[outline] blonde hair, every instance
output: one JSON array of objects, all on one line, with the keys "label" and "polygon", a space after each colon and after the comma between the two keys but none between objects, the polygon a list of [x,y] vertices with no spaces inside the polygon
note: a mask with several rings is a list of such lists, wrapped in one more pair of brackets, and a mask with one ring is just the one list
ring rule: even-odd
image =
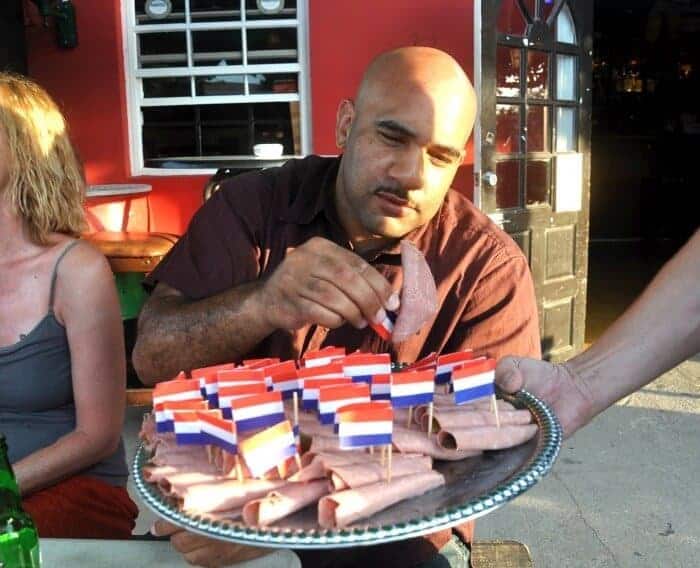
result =
[{"label": "blonde hair", "polygon": [[7,199],[15,214],[22,218],[26,224],[31,239],[38,244],[47,244],[50,234],[54,232],[77,236],[86,228],[83,205],[85,182],[83,170],[68,135],[66,122],[57,105],[44,89],[27,78],[12,74],[0,72],[0,135],[4,136],[9,152],[9,179],[5,188],[0,189]]}]

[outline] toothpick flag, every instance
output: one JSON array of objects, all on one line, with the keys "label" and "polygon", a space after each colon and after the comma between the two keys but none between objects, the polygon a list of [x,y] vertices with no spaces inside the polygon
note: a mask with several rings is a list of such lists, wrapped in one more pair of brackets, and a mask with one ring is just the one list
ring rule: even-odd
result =
[{"label": "toothpick flag", "polygon": [[234,386],[239,386],[247,384],[262,384],[266,386],[264,372],[260,369],[253,369],[240,367],[235,369],[219,371],[217,375],[217,383],[219,391],[222,387]]},{"label": "toothpick flag", "polygon": [[432,402],[435,388],[435,373],[431,370],[424,371],[412,371],[392,374],[390,390],[391,396],[391,403],[394,408],[404,408]]},{"label": "toothpick flag", "polygon": [[171,401],[201,401],[202,397],[199,385],[199,381],[188,379],[177,379],[158,383],[154,388],[152,396],[153,406],[156,411],[156,429],[159,433],[172,431],[172,420],[168,420],[162,414],[160,423],[158,413],[161,408],[163,403]]},{"label": "toothpick flag", "polygon": [[303,366],[308,368],[313,367],[324,366],[336,361],[345,357],[346,352],[345,348],[328,346],[318,351],[310,351],[305,354],[302,359]]},{"label": "toothpick flag", "polygon": [[214,410],[197,412],[200,424],[201,431],[205,442],[216,446],[233,454],[237,453],[237,433],[234,421],[222,418],[220,411]]},{"label": "toothpick flag", "polygon": [[347,405],[338,409],[337,413],[339,444],[341,449],[350,449],[391,444],[393,428],[393,411],[390,405],[384,402],[372,402]]},{"label": "toothpick flag", "polygon": [[259,382],[252,384],[245,384],[237,386],[230,386],[220,387],[219,392],[219,407],[221,408],[224,418],[230,419],[232,416],[232,402],[239,398],[263,394],[268,392],[263,382]]},{"label": "toothpick flag", "polygon": [[343,361],[343,371],[346,376],[352,378],[353,382],[362,382],[370,384],[373,375],[383,375],[391,373],[391,362],[390,355],[386,353],[378,354],[355,353],[345,357]]},{"label": "toothpick flag", "polygon": [[173,413],[174,430],[177,445],[186,445],[205,444],[206,442],[201,430],[199,417],[196,410],[178,410]]},{"label": "toothpick flag", "polygon": [[370,325],[375,332],[385,341],[390,341],[393,333],[394,325],[398,315],[388,309],[384,318],[381,322],[376,322],[370,321]]},{"label": "toothpick flag", "polygon": [[452,376],[452,369],[474,358],[473,352],[469,349],[464,351],[456,352],[438,356],[437,361],[436,377],[435,380],[436,384],[448,384]]},{"label": "toothpick flag", "polygon": [[280,359],[276,357],[274,358],[267,358],[247,359],[243,360],[243,366],[247,368],[258,368],[270,365],[279,363]]},{"label": "toothpick flag", "polygon": [[293,367],[281,367],[275,370],[269,371],[269,378],[271,382],[272,391],[281,392],[284,399],[289,399],[293,397],[294,393],[301,393],[303,386],[303,380],[298,378],[298,372],[295,366]]},{"label": "toothpick flag", "polygon": [[316,410],[318,407],[319,389],[323,387],[343,385],[351,385],[353,381],[349,378],[342,377],[338,378],[319,378],[304,379],[302,399],[302,408],[306,410]]},{"label": "toothpick flag", "polygon": [[201,399],[197,399],[174,401],[167,401],[160,403],[154,405],[155,416],[157,428],[160,427],[162,432],[174,432],[174,412],[182,410],[208,410],[208,403]]},{"label": "toothpick flag", "polygon": [[467,362],[452,371],[452,381],[454,392],[455,404],[459,405],[495,395],[495,388],[494,381],[496,362],[494,359],[481,358]]},{"label": "toothpick flag", "polygon": [[321,424],[333,424],[336,417],[336,410],[340,407],[355,403],[370,402],[370,392],[369,385],[365,384],[352,383],[347,385],[329,386],[321,386],[319,390],[318,404],[319,410],[319,419]]},{"label": "toothpick flag", "polygon": [[231,403],[232,418],[236,424],[237,429],[241,432],[264,428],[284,420],[284,408],[280,392],[266,392],[266,393],[233,399]]},{"label": "toothpick flag", "polygon": [[372,400],[391,400],[391,374],[384,374],[382,375],[376,375],[371,378],[371,396]]},{"label": "toothpick flag", "polygon": [[298,453],[291,424],[287,419],[277,424],[244,440],[240,441],[239,446],[240,452],[253,477],[261,477],[269,470]]},{"label": "toothpick flag", "polygon": [[291,375],[296,376],[297,367],[295,362],[291,360],[273,364],[260,367],[261,372],[263,373],[266,386],[270,389],[272,388],[272,376],[289,376]]}]

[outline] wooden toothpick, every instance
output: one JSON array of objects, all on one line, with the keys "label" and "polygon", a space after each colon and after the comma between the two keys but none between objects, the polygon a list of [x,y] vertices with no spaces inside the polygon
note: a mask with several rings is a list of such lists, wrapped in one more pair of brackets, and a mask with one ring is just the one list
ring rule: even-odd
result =
[{"label": "wooden toothpick", "polygon": [[493,394],[492,397],[492,406],[495,414],[496,424],[499,429],[500,427],[500,421],[498,407],[495,394]]},{"label": "wooden toothpick", "polygon": [[407,427],[409,430],[411,427],[412,420],[413,414],[413,406],[409,406],[408,412]]},{"label": "wooden toothpick", "polygon": [[429,402],[428,413],[428,426],[427,433],[428,437],[430,437],[432,433],[432,428],[434,411],[434,407],[433,402]]}]

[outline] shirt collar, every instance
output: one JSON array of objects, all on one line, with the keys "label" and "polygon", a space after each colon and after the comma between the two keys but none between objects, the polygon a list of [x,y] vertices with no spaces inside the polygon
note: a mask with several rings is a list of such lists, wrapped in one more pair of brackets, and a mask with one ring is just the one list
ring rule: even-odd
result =
[{"label": "shirt collar", "polygon": [[[334,199],[335,186],[340,164],[341,156],[334,158],[321,158],[325,163],[321,167],[304,176],[300,182],[298,193],[294,201],[282,216],[282,220],[296,224],[304,225],[312,223],[321,214],[325,216],[331,230],[331,239],[337,244],[353,249],[350,241],[340,222],[335,206]],[[421,250],[425,235],[441,215],[442,205],[440,209],[428,223],[413,230],[390,246],[374,253],[366,260],[373,261],[384,255],[400,255],[400,240],[407,240]]]}]

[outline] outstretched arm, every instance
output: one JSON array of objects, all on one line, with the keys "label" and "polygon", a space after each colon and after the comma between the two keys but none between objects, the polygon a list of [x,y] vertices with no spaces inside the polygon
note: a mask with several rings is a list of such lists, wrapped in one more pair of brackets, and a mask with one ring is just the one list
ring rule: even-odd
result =
[{"label": "outstretched arm", "polygon": [[500,362],[497,371],[497,382],[503,389],[511,392],[524,388],[540,396],[552,404],[563,425],[566,435],[570,435],[615,402],[650,382],[664,372],[700,351],[700,231],[698,231],[680,251],[666,264],[639,298],[588,350],[561,365],[509,357]]}]

